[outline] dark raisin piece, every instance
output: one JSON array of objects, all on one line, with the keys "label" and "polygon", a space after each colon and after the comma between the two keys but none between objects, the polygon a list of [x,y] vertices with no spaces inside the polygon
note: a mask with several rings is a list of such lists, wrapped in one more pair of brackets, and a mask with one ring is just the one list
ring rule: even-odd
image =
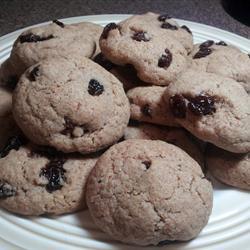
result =
[{"label": "dark raisin piece", "polygon": [[149,169],[152,163],[151,161],[145,161],[141,162],[146,166],[146,169]]},{"label": "dark raisin piece", "polygon": [[200,49],[193,57],[193,59],[198,59],[204,57],[205,57],[212,53],[212,50],[210,48],[204,47]]},{"label": "dark raisin piece", "polygon": [[168,68],[170,65],[172,61],[172,53],[167,49],[165,49],[165,53],[167,54],[164,54],[160,57],[158,61],[158,65],[159,67]]},{"label": "dark raisin piece", "polygon": [[199,95],[195,97],[187,97],[188,101],[189,101],[188,105],[188,109],[194,114],[198,116],[207,115],[214,113],[216,110],[214,104],[214,97],[203,95]]},{"label": "dark raisin piece", "polygon": [[141,31],[137,31],[139,32],[134,33],[132,37],[132,39],[140,42],[142,41],[147,42],[151,40],[149,38],[147,32]]},{"label": "dark raisin piece", "polygon": [[98,96],[102,94],[104,90],[104,86],[97,81],[98,80],[92,79],[89,82],[88,88],[88,92],[89,94],[94,96]]},{"label": "dark raisin piece", "polygon": [[147,104],[145,105],[141,108],[141,111],[145,116],[152,117],[152,111],[149,105]]},{"label": "dark raisin piece", "polygon": [[2,150],[1,150],[0,154],[0,158],[3,158],[8,155],[8,154],[12,149],[17,150],[23,145],[26,144],[27,141],[26,138],[25,138],[21,136],[13,136],[9,138],[6,144]]},{"label": "dark raisin piece", "polygon": [[46,184],[46,190],[50,193],[57,190],[61,189],[63,185],[63,183],[66,179],[64,173],[65,175],[66,170],[63,168],[64,162],[65,164],[65,159],[53,159],[45,166],[46,167],[41,169],[40,176],[43,176],[47,178],[48,180],[48,184]]},{"label": "dark raisin piece", "polygon": [[208,40],[200,44],[199,48],[207,48],[213,45],[214,43],[214,41],[212,40]]},{"label": "dark raisin piece", "polygon": [[61,133],[64,135],[72,134],[73,131],[76,125],[72,122],[70,118],[66,117],[64,117],[65,123],[65,127],[63,131]]},{"label": "dark raisin piece", "polygon": [[227,42],[226,44],[224,41],[220,41],[216,43],[216,45],[227,46]]},{"label": "dark raisin piece", "polygon": [[105,26],[101,35],[101,39],[107,39],[108,35],[111,30],[119,28],[117,27],[119,26],[115,23],[110,23]]},{"label": "dark raisin piece", "polygon": [[165,23],[162,23],[161,28],[166,29],[174,30],[178,30],[178,27],[167,22],[163,22]]},{"label": "dark raisin piece", "polygon": [[0,199],[2,199],[14,196],[16,193],[16,191],[14,187],[13,187],[9,184],[5,182],[1,182],[0,180]]},{"label": "dark raisin piece", "polygon": [[103,54],[101,53],[100,53],[96,55],[93,60],[95,61],[93,62],[95,62],[104,68],[109,71],[110,70],[114,67],[114,64],[112,62],[105,58]]},{"label": "dark raisin piece", "polygon": [[189,33],[192,34],[191,30],[185,25],[181,26],[181,28],[185,30]]},{"label": "dark raisin piece", "polygon": [[16,89],[15,88],[18,82],[18,77],[15,75],[11,76],[10,76],[7,81],[7,86],[12,89]]},{"label": "dark raisin piece", "polygon": [[159,16],[158,15],[158,20],[161,22],[165,22],[165,20],[173,18],[167,14],[163,14]]},{"label": "dark raisin piece", "polygon": [[65,26],[64,23],[60,22],[62,21],[57,20],[53,20],[53,24],[54,23],[61,27],[62,28],[66,27]]},{"label": "dark raisin piece", "polygon": [[185,99],[180,95],[175,95],[171,97],[169,101],[170,108],[174,116],[180,118],[185,118],[186,116],[187,107]]},{"label": "dark raisin piece", "polygon": [[39,66],[37,66],[33,68],[29,75],[29,80],[31,81],[35,81],[37,76],[39,75],[38,71],[39,73]]},{"label": "dark raisin piece", "polygon": [[35,35],[35,34],[30,33],[28,34],[19,36],[19,39],[20,43],[23,43],[27,42],[29,43],[36,42],[34,43],[38,42],[52,39],[53,38],[55,37],[52,35],[50,35],[46,37],[40,37],[39,35]]},{"label": "dark raisin piece", "polygon": [[248,54],[249,59],[250,58],[250,54]]}]

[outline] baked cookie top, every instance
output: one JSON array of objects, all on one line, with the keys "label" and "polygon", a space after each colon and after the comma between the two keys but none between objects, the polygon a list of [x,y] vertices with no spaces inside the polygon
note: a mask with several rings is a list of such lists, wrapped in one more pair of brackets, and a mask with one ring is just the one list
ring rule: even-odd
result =
[{"label": "baked cookie top", "polygon": [[37,144],[53,146],[59,150],[66,152],[78,152],[85,153],[94,152],[112,144],[122,137],[125,128],[128,122],[130,114],[129,109],[129,104],[121,83],[110,73],[87,58],[83,58],[80,60],[68,60],[60,58],[50,58],[39,63],[29,68],[21,78],[13,95],[13,113],[16,121],[27,137]]}]

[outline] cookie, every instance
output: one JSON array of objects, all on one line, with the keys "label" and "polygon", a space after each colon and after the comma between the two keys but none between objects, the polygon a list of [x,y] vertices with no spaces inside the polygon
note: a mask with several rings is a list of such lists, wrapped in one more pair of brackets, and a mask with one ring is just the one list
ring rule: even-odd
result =
[{"label": "cookie", "polygon": [[70,59],[72,57],[80,59],[83,57],[90,57],[94,56],[98,47],[97,41],[102,31],[102,27],[96,24],[85,22],[77,24],[69,25],[64,24],[58,21],[54,21],[53,23],[29,29],[25,31],[18,37],[13,46],[10,57],[2,66],[0,72],[0,78],[2,82],[10,82],[14,87],[22,73],[29,67],[48,57],[62,56],[62,57]]},{"label": "cookie", "polygon": [[157,86],[149,86],[147,87],[136,87],[132,89],[127,92],[127,96],[130,102],[130,106],[131,118],[138,121],[143,121],[155,124],[170,126],[179,126],[175,121],[174,117],[173,117],[170,109],[169,108],[168,101],[166,104],[164,97],[165,92],[167,87]]},{"label": "cookie", "polygon": [[219,76],[215,74],[202,72],[197,72],[190,70],[182,75],[177,81],[168,86],[165,97],[165,102],[168,102],[171,110],[176,122],[188,130],[194,135],[200,139],[211,143],[230,152],[241,153],[246,153],[250,151],[250,100],[248,95],[242,86],[238,84],[232,79]]},{"label": "cookie", "polygon": [[[171,82],[176,79],[179,74],[188,66],[187,54],[189,50],[185,50],[183,43],[189,41],[191,50],[192,44],[192,35],[184,29],[177,26],[176,22],[171,19],[163,21],[164,20],[159,20],[159,15],[154,13],[145,13],[147,14],[133,16],[125,20],[118,24],[112,23],[108,24],[104,29],[100,39],[100,48],[105,57],[117,65],[121,65],[132,64],[137,71],[137,74],[140,79],[146,82],[156,85],[167,85]],[[168,25],[176,28],[167,28]]]},{"label": "cookie", "polygon": [[206,159],[206,164],[208,169],[213,176],[218,180],[228,185],[239,188],[250,190],[250,153],[243,154],[239,154],[228,152],[211,145],[207,150]]},{"label": "cookie", "polygon": [[19,145],[5,153],[0,160],[0,207],[4,208],[9,211],[19,214],[26,215],[34,215],[51,214],[56,215],[74,212],[86,208],[85,197],[85,185],[89,173],[96,163],[97,157],[70,156],[62,155],[48,154],[48,152],[36,151],[30,144],[26,145]]},{"label": "cookie", "polygon": [[198,145],[198,144],[191,140],[187,133],[184,129],[178,128],[167,127],[159,126],[143,123],[142,123],[135,126],[128,126],[125,131],[124,135],[124,139],[126,140],[131,139],[140,139],[157,140],[161,140],[174,145],[181,148],[182,149],[198,162],[200,166],[204,166],[204,160],[203,155]]},{"label": "cookie", "polygon": [[36,144],[52,146],[61,151],[66,152],[76,152],[87,153],[94,152],[107,147],[117,141],[122,137],[130,116],[129,108],[129,104],[121,83],[110,73],[87,58],[83,58],[79,61],[68,60],[60,58],[49,58],[29,68],[21,78],[13,95],[13,114],[17,123],[27,137]]},{"label": "cookie", "polygon": [[98,160],[88,179],[87,185],[86,198],[87,204],[91,215],[96,225],[105,232],[117,240],[127,243],[141,245],[152,245],[162,244],[162,241],[189,240],[197,236],[202,229],[207,223],[212,207],[212,202],[213,194],[211,185],[204,177],[200,167],[191,157],[178,147],[161,141],[143,140],[132,139],[120,143],[113,146],[102,155]]},{"label": "cookie", "polygon": [[216,42],[209,40],[208,41],[195,45],[193,50],[190,55],[192,66],[195,70],[200,71],[211,73],[215,73],[219,75],[228,77],[234,79],[238,83],[242,85],[249,94],[250,92],[250,60],[249,56],[241,51],[237,48],[233,46],[229,45],[222,41]]}]

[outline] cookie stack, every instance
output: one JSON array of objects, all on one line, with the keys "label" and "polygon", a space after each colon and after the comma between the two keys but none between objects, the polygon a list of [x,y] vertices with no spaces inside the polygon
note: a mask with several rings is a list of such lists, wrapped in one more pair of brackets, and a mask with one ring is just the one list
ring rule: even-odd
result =
[{"label": "cookie stack", "polygon": [[13,212],[26,215],[59,214],[69,213],[86,208],[85,195],[85,190],[87,178],[100,155],[102,150],[117,142],[123,135],[130,116],[129,103],[121,83],[110,73],[89,58],[98,53],[98,40],[102,31],[102,27],[91,23],[83,23],[67,25],[55,20],[52,24],[28,30],[21,34],[14,44],[10,57],[1,67],[1,119],[1,140],[2,146],[0,164],[0,201],[1,207]]},{"label": "cookie stack", "polygon": [[[213,193],[211,183],[206,179],[202,170],[207,166],[213,175],[223,182],[241,188],[250,189],[250,171],[248,156],[250,149],[249,65],[250,61],[247,55],[223,42],[208,41],[194,46],[192,33],[188,27],[179,25],[170,16],[151,13],[131,17],[118,24],[110,23],[103,29],[96,24],[86,23],[67,25],[57,20],[48,25],[30,29],[21,34],[14,44],[10,57],[3,64],[0,71],[1,89],[0,94],[6,97],[0,107],[2,121],[8,115],[13,124],[13,129],[7,129],[11,136],[1,151],[0,168],[0,206],[10,211],[24,215],[61,214],[73,212],[88,207],[93,219],[97,226],[112,237],[126,243],[141,245],[161,245],[176,241],[185,241],[196,237],[207,223],[212,209]],[[15,90],[6,92],[6,88]]]}]

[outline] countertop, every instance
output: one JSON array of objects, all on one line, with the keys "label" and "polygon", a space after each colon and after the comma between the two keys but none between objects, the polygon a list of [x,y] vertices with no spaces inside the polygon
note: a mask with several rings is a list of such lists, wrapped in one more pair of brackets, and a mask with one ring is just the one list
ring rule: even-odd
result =
[{"label": "countertop", "polygon": [[247,38],[250,38],[250,28],[231,17],[223,8],[220,0],[0,0],[0,36],[27,26],[50,20],[83,15],[110,14],[124,14],[143,13],[148,11],[152,11],[162,13],[167,13],[172,16],[178,18],[202,23],[217,27],[238,34]]}]

